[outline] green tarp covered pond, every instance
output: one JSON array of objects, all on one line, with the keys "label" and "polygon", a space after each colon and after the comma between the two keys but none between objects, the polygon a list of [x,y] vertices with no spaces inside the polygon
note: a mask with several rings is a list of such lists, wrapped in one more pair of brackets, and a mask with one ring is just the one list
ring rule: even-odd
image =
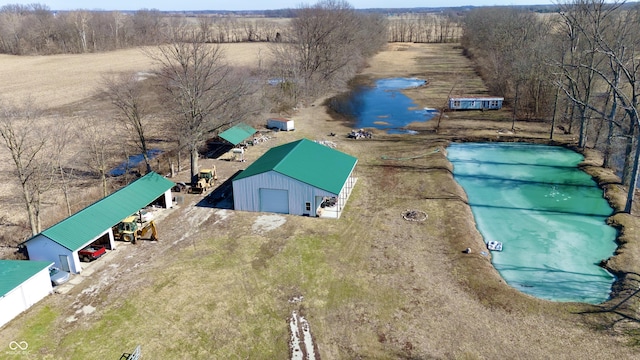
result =
[{"label": "green tarp covered pond", "polygon": [[614,279],[612,275],[598,265],[601,260],[609,258],[616,249],[616,230],[606,224],[606,218],[612,214],[612,209],[603,197],[603,193],[592,178],[576,166],[583,160],[582,155],[561,147],[516,143],[463,143],[450,145],[447,149],[447,157],[454,167],[454,178],[465,190],[479,231],[486,242],[499,241],[503,243],[503,252],[491,252],[493,265],[509,285],[525,293],[539,298],[556,301],[573,301],[591,303],[600,303],[608,299]]}]

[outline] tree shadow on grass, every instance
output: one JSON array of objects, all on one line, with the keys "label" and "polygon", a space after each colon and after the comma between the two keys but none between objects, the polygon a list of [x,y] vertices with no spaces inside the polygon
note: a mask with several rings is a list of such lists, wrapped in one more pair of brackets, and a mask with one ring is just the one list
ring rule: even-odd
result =
[{"label": "tree shadow on grass", "polygon": [[577,312],[580,314],[584,315],[595,314],[606,314],[613,315],[613,317],[604,321],[609,323],[605,324],[609,329],[624,321],[628,321],[633,322],[640,326],[640,319],[636,310],[640,302],[640,284],[633,286],[629,283],[640,283],[640,275],[636,273],[626,273],[627,278],[624,281],[626,289],[620,292],[625,295],[618,295],[611,301],[599,305],[595,305],[594,309]]}]

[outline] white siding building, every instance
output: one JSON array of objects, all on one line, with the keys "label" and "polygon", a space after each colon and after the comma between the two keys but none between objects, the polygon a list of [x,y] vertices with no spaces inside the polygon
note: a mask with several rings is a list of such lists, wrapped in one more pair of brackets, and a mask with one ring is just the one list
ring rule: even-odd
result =
[{"label": "white siding building", "polygon": [[6,324],[18,315],[25,311],[45,297],[53,292],[51,281],[49,275],[49,268],[52,264],[49,262],[29,261],[23,260],[0,260],[0,327]]}]

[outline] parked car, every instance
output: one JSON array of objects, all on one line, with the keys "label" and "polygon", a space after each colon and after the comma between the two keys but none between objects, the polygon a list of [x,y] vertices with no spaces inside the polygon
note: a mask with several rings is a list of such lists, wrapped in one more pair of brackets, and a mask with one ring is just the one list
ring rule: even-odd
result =
[{"label": "parked car", "polygon": [[89,262],[97,259],[106,253],[106,248],[103,246],[90,245],[78,251],[78,255],[81,260],[87,262]]},{"label": "parked car", "polygon": [[62,270],[56,267],[50,267],[49,270],[50,277],[51,281],[54,286],[60,285],[65,283],[69,280],[70,276],[70,273]]}]

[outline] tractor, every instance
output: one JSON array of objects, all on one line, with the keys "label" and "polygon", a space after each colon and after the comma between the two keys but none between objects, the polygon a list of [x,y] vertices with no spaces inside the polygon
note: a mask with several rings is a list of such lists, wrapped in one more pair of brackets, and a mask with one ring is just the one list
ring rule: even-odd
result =
[{"label": "tractor", "polygon": [[203,169],[199,172],[197,176],[197,180],[195,181],[193,186],[191,186],[190,191],[192,193],[204,193],[210,188],[214,186],[217,179],[217,175],[215,166],[210,169]]},{"label": "tractor", "polygon": [[124,219],[118,224],[112,228],[115,239],[135,244],[136,241],[145,236],[151,230],[151,235],[150,239],[153,241],[157,241],[157,229],[154,221],[152,220],[147,223],[138,223],[138,216],[133,215]]}]

